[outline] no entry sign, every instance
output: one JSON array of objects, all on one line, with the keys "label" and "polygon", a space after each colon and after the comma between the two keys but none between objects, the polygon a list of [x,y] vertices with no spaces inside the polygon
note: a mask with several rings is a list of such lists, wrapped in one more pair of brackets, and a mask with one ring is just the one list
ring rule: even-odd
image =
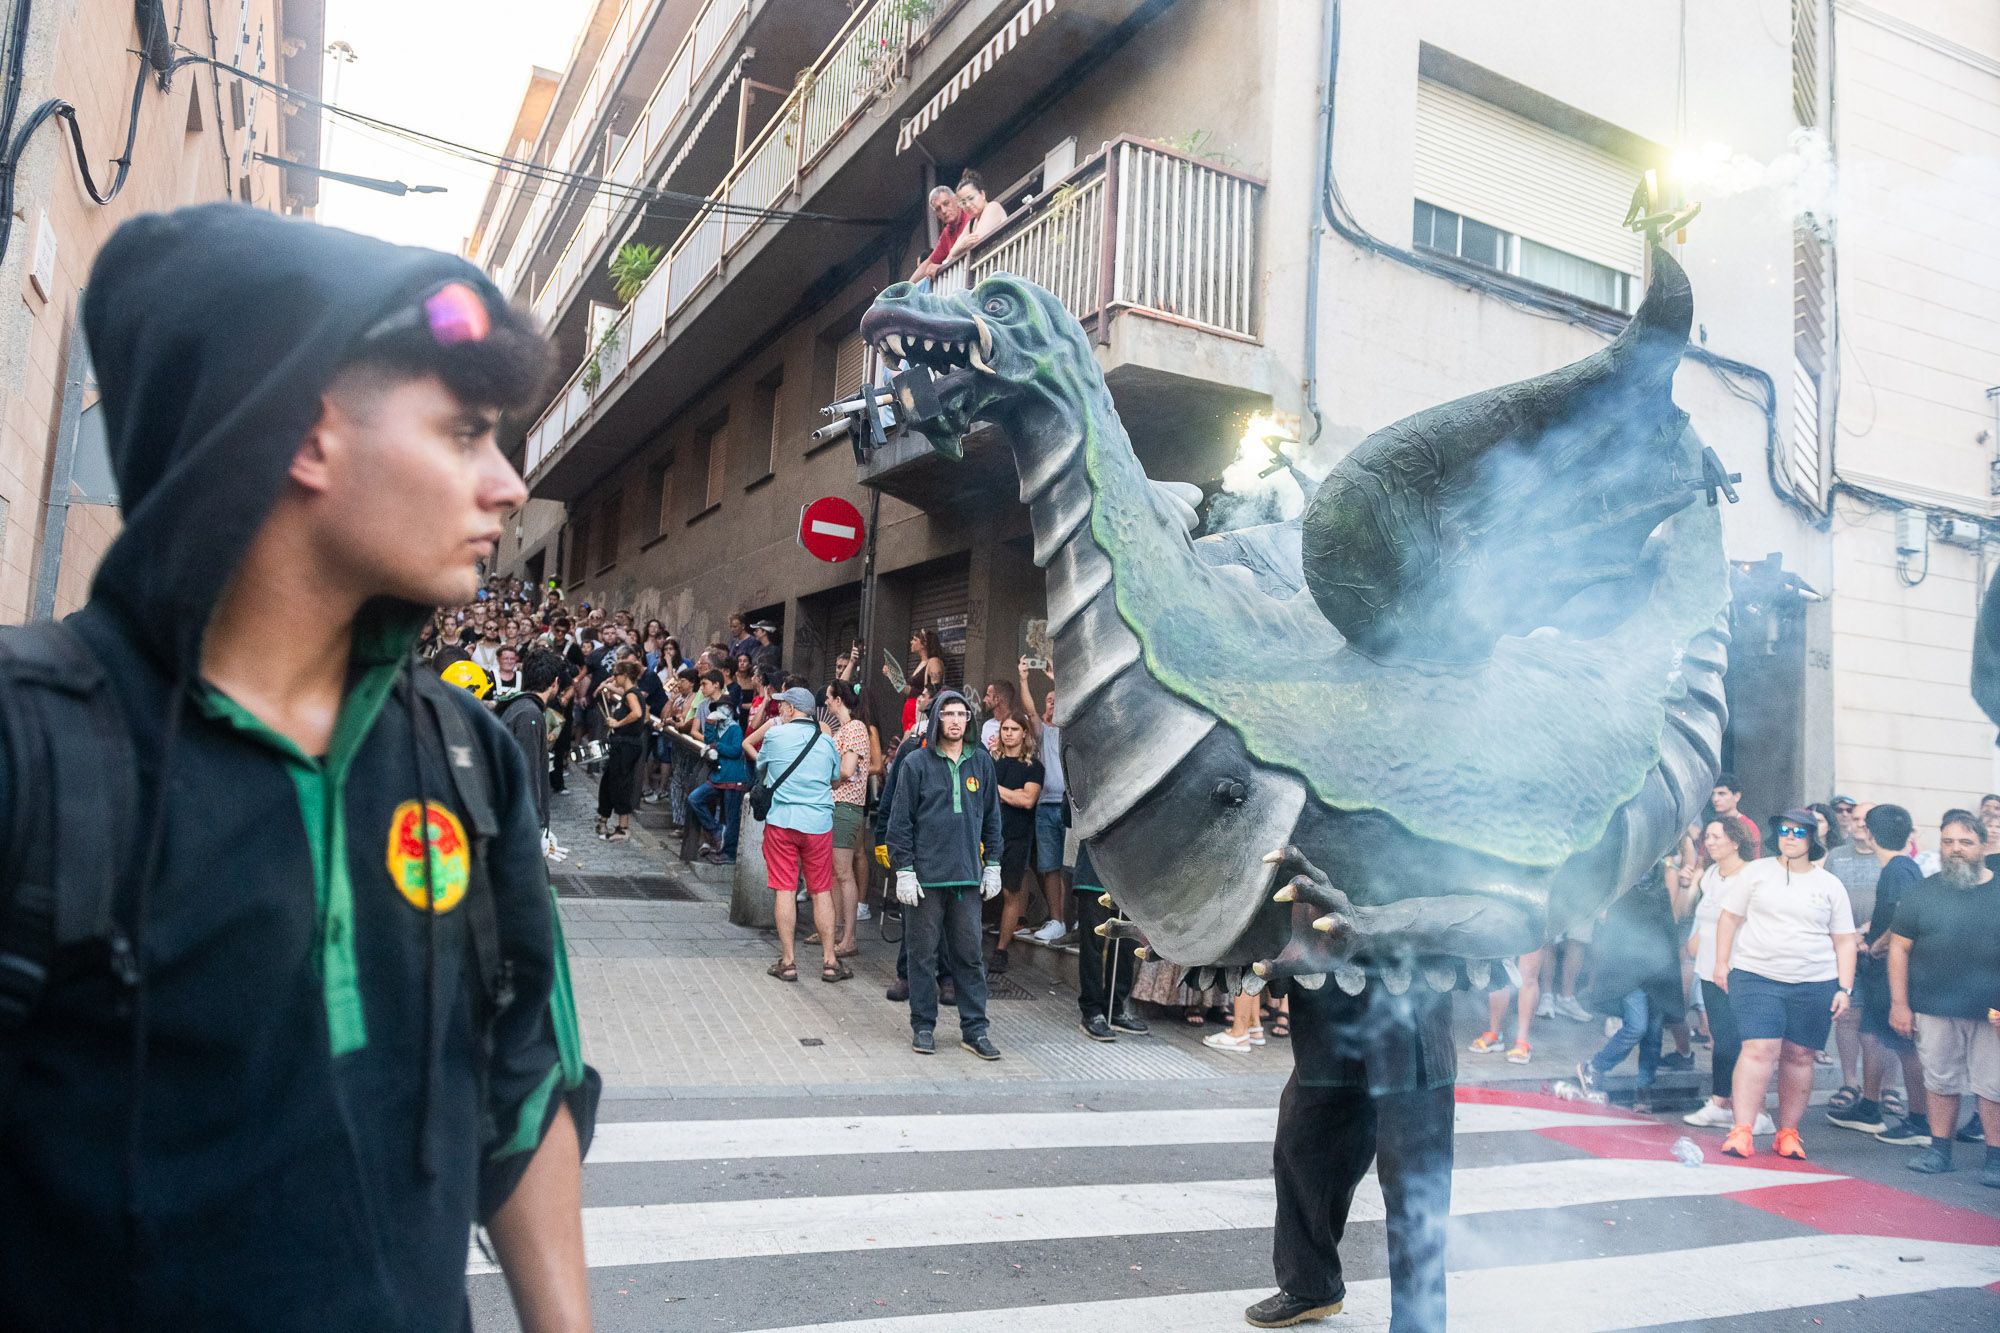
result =
[{"label": "no entry sign", "polygon": [[853,558],[862,551],[865,540],[864,518],[854,505],[841,498],[829,496],[815,500],[802,509],[798,531],[798,541],[808,553],[823,561],[837,563]]}]

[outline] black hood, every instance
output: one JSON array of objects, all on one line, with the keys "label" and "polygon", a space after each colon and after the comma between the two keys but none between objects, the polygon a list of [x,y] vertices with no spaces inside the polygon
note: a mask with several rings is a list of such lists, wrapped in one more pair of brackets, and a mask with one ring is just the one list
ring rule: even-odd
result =
[{"label": "black hood", "polygon": [[500,295],[471,264],[441,252],[390,243],[233,204],[214,204],[133,218],[115,232],[94,263],[82,312],[102,404],[125,525],[96,574],[91,598],[113,605],[169,673],[193,675],[205,626],[230,577],[280,494],[300,440],[319,416],[321,397],[361,334],[385,315],[446,281],[466,280],[497,307]]},{"label": "black hood", "polygon": [[[958,701],[966,707],[969,715],[974,711],[966,696],[958,690],[947,688],[939,691],[930,705],[925,735],[925,744],[935,751],[940,738],[940,710],[947,701]],[[968,720],[968,733],[976,745],[977,738]]]}]

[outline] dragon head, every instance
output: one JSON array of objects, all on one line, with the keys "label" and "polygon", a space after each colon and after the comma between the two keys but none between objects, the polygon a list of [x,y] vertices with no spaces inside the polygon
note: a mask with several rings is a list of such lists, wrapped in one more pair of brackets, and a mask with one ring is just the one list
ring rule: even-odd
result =
[{"label": "dragon head", "polygon": [[908,363],[935,373],[931,388],[939,402],[935,413],[909,421],[939,452],[954,459],[963,457],[963,437],[976,421],[998,419],[1012,405],[1030,397],[1056,403],[1074,386],[1064,367],[1095,360],[1079,325],[1051,294],[1023,279],[997,274],[965,293],[935,295],[904,282],[883,290],[861,320],[860,331],[888,364]]}]

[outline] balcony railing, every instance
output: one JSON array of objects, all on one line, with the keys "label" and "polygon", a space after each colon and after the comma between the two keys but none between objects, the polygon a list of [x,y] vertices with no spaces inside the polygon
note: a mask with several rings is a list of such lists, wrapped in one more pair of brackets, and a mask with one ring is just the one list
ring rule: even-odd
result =
[{"label": "balcony railing", "polygon": [[[870,101],[893,88],[892,74],[911,47],[948,9],[942,6],[920,22],[907,20],[901,0],[869,0],[854,12],[710,196],[703,214],[676,240],[629,307],[630,345],[620,375],[654,342],[700,290],[721,273],[724,262],[762,228],[782,220],[763,215],[797,193],[801,179],[857,120]],[[581,388],[590,363],[587,359],[528,435],[524,471],[530,475],[588,417],[591,407],[620,377],[598,372],[594,389]],[[595,243],[579,232],[534,308],[545,324],[553,315]],[[744,4],[744,0],[710,0],[710,7]],[[600,236],[608,221],[599,215],[594,228]]]},{"label": "balcony railing", "polygon": [[[629,137],[605,177],[624,187],[636,187],[662,145],[685,125],[694,100],[716,59],[723,54],[737,22],[747,13],[751,0],[708,0],[686,33],[630,131]],[[532,303],[536,314],[545,325],[578,281],[587,258],[618,212],[613,200],[598,201],[598,187],[586,187],[582,197],[586,206],[581,223]],[[601,57],[569,128],[550,159],[559,170],[580,171],[577,155],[587,144],[603,99],[623,64],[623,52],[615,63]],[[509,262],[497,279],[502,290],[511,294],[524,268],[542,248],[541,233],[564,189],[555,183],[529,182],[539,191],[520,230]],[[625,14],[650,12],[650,7],[631,4]]]},{"label": "balcony railing", "polygon": [[1251,177],[1134,139],[1120,137],[1084,163],[974,251],[948,265],[933,279],[933,291],[946,294],[967,290],[997,272],[1019,276],[1046,288],[1079,320],[1094,323],[1101,339],[1118,310],[1127,309],[1252,341],[1260,336],[1256,295],[1256,212],[1263,185]]}]

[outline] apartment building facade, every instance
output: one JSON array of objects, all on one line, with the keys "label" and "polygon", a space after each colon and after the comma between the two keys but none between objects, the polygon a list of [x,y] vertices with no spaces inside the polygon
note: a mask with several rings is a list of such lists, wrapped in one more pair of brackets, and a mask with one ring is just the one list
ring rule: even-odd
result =
[{"label": "apartment building facade", "polygon": [[[16,130],[51,98],[69,102],[84,139],[92,181],[85,183],[63,120],[46,120],[14,165],[13,216],[0,262],[0,290],[17,293],[0,316],[0,624],[65,613],[81,605],[98,562],[118,530],[115,497],[100,446],[91,448],[93,391],[78,323],[81,292],[97,250],[121,222],[138,213],[227,198],[289,213],[308,213],[317,199],[317,177],[278,165],[280,159],[310,167],[319,160],[319,114],[203,64],[184,64],[162,85],[170,63],[191,51],[315,96],[319,90],[324,18],[322,0],[217,0],[179,7],[125,0],[15,1],[0,9],[0,41],[23,75]],[[114,165],[130,134],[129,171]]]},{"label": "apartment building facade", "polygon": [[[1741,484],[1723,523],[1738,582],[1729,755],[1760,811],[1831,791],[1909,801],[1921,818],[1993,784],[1992,737],[1962,689],[1990,509],[1991,398],[1993,326],[1953,282],[1912,271],[1991,254],[1966,213],[1999,92],[1987,82],[1996,29],[1983,6],[1942,0],[1889,16],[1852,0],[1639,7],[1547,0],[1532,13],[1461,0],[1382,6],[1279,0],[868,0],[851,7],[630,1],[601,6],[553,100],[598,108],[596,122],[552,112],[534,145],[538,159],[616,184],[498,189],[480,257],[555,333],[574,372],[520,442],[534,501],[513,523],[503,566],[663,620],[690,642],[738,610],[781,622],[795,667],[813,675],[855,636],[896,656],[912,628],[939,629],[954,676],[1010,677],[1045,611],[1006,443],[985,432],[956,464],[907,437],[858,457],[847,439],[815,442],[819,410],[873,373],[856,319],[930,247],[924,192],[974,166],[1012,212],[1006,229],[936,281],[946,291],[1005,270],[1049,286],[1092,332],[1109,387],[1149,474],[1217,489],[1252,412],[1270,412],[1302,439],[1306,470],[1321,471],[1372,431],[1420,408],[1576,361],[1605,344],[1644,291],[1646,255],[1622,220],[1643,173],[1704,207],[1675,250],[1695,280],[1697,329],[1676,396]],[[792,538],[801,505],[829,493],[875,515],[871,625],[860,624],[862,564],[819,565]],[[610,257],[631,240],[665,247],[665,259],[628,302],[612,291]],[[1951,89],[1919,117],[1898,68]],[[1951,326],[1952,350],[1901,338],[1914,325]],[[1895,551],[1925,532],[1928,573]]]}]

